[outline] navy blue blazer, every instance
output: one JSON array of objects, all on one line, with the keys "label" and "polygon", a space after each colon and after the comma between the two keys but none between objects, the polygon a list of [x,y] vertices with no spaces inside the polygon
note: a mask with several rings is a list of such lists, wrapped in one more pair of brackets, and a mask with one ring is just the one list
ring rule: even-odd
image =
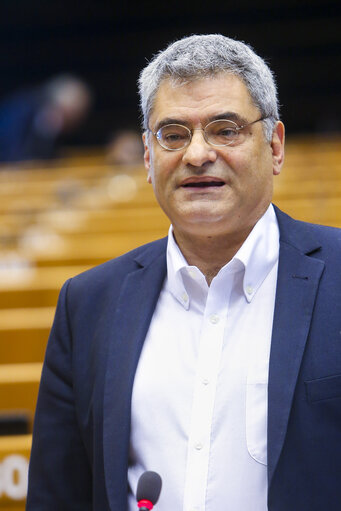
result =
[{"label": "navy blue blazer", "polygon": [[[132,386],[139,356],[166,273],[166,238],[144,246],[71,279],[62,288],[45,358],[36,414],[29,477],[27,511],[88,511],[125,511],[127,507],[127,471],[129,460],[130,414]],[[268,405],[268,511],[339,511],[341,507],[341,266],[341,230],[296,221],[276,209],[280,231],[280,254],[269,371]]]}]

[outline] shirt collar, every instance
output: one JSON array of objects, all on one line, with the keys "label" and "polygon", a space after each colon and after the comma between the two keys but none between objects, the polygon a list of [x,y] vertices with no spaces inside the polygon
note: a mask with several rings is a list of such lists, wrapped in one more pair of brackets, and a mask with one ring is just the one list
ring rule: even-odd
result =
[{"label": "shirt collar", "polygon": [[172,224],[169,229],[167,251],[167,272],[168,286],[169,290],[172,294],[183,306],[187,311],[189,308],[189,297],[183,282],[182,273],[183,269],[195,271],[200,271],[195,267],[189,266],[174,238]]},{"label": "shirt collar", "polygon": [[[247,301],[251,302],[257,291],[268,274],[278,260],[279,252],[279,230],[276,215],[271,203],[267,210],[256,224],[243,244],[235,255],[219,272],[215,278],[223,278],[230,274],[244,269],[243,288],[243,292]],[[198,268],[194,266],[189,266],[174,238],[173,233],[172,226],[170,226],[168,238],[167,253],[167,283],[169,290],[172,294],[182,305],[188,311],[190,303],[188,294],[185,287],[182,275],[184,271],[191,273],[195,272],[197,279],[201,281],[202,287],[206,283],[205,278]]]},{"label": "shirt collar", "polygon": [[244,294],[248,302],[250,302],[263,282],[264,280],[278,260],[279,252],[279,230],[276,215],[272,203],[269,208],[256,224],[243,244],[234,257],[243,263],[245,270],[243,282],[243,288]]}]

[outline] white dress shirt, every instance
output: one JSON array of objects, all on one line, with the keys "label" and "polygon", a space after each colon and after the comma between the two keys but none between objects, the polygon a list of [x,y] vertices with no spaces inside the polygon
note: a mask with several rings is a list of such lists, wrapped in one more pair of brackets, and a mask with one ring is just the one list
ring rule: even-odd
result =
[{"label": "white dress shirt", "polygon": [[134,495],[139,477],[144,470],[154,470],[161,475],[163,482],[160,498],[156,508],[162,511],[267,511],[267,391],[269,358],[277,275],[279,248],[279,232],[274,209],[271,205],[230,262],[223,267],[208,286],[204,276],[197,267],[188,265],[175,241],[170,228],[167,252],[167,274],[142,351],[133,386],[130,458],[128,474],[129,486],[129,511],[138,509]]}]

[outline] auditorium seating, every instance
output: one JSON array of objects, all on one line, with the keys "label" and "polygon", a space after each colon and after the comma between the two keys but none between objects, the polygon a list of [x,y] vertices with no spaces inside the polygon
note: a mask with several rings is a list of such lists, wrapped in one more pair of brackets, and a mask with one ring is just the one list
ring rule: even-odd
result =
[{"label": "auditorium seating", "polygon": [[0,309],[42,307],[55,306],[60,288],[65,280],[74,275],[83,272],[91,266],[67,266],[45,267],[20,266],[21,260],[18,260],[18,267],[11,268],[5,267],[0,270]]},{"label": "auditorium seating", "polygon": [[[4,167],[0,170],[0,430],[5,432],[0,438],[0,511],[23,511],[24,499],[34,411],[45,348],[60,287],[66,279],[146,242],[166,235],[170,223],[157,204],[151,186],[147,184],[145,171],[142,166],[126,169],[108,167],[100,156],[79,155],[38,168],[11,169]],[[279,207],[298,219],[341,227],[341,158],[340,139],[328,140],[298,137],[287,142],[286,161],[281,175],[275,178],[274,201]]]}]

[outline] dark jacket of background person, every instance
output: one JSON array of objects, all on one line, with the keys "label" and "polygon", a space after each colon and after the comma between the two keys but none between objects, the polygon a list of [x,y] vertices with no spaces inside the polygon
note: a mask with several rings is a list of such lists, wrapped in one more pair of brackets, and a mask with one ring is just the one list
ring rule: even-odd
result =
[{"label": "dark jacket of background person", "polygon": [[63,75],[57,77],[37,88],[20,91],[4,99],[0,104],[0,162],[11,162],[27,160],[35,160],[52,158],[56,156],[59,143],[59,139],[62,134],[73,131],[83,120],[91,104],[91,92],[85,83],[69,75]]},{"label": "dark jacket of background person", "polygon": [[44,101],[44,94],[38,90],[33,90],[14,95],[0,104],[0,161],[6,162],[35,159],[45,159],[55,156],[55,137],[45,135],[39,131],[35,125],[35,119]]}]

